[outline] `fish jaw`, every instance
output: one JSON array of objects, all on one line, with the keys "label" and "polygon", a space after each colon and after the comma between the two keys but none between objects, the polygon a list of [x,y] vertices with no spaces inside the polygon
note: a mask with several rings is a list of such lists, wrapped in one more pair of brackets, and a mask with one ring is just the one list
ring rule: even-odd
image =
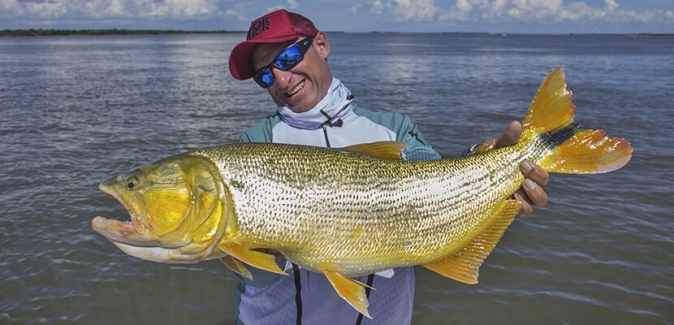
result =
[{"label": "fish jaw", "polygon": [[114,243],[120,243],[130,245],[146,247],[151,246],[157,246],[161,243],[146,229],[139,233],[131,220],[126,222],[102,217],[98,216],[92,220],[92,226],[94,230]]},{"label": "fish jaw", "polygon": [[204,260],[224,257],[227,254],[217,251],[210,252],[203,244],[201,248],[195,248],[196,245],[193,244],[182,247],[167,247],[158,240],[147,231],[141,234],[137,233],[133,227],[131,221],[125,222],[111,219],[107,219],[99,216],[92,220],[92,228],[105,237],[121,250],[128,255],[145,260],[156,262],[172,264],[193,264]]},{"label": "fish jaw", "polygon": [[92,220],[92,227],[98,232],[127,254],[141,259],[166,263],[195,263],[206,259],[219,258],[225,255],[214,249],[222,234],[222,225],[221,214],[223,207],[220,200],[223,189],[213,168],[208,162],[202,159],[179,155],[151,164],[146,165],[128,173],[111,178],[101,183],[99,187],[101,191],[115,198],[126,210],[130,217],[131,221],[122,221],[97,217]]}]

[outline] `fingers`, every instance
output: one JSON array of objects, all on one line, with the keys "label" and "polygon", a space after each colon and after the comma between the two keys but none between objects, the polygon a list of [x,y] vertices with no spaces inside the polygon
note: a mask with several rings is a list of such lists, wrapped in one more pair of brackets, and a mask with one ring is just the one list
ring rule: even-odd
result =
[{"label": "fingers", "polygon": [[549,174],[538,166],[528,161],[524,161],[520,164],[520,168],[525,178],[521,188],[515,193],[514,197],[521,201],[522,207],[518,215],[524,218],[528,218],[532,214],[534,206],[539,207],[546,206],[548,199],[547,195],[543,189],[549,182]]},{"label": "fingers", "polygon": [[518,213],[518,216],[525,219],[530,217],[532,215],[533,211],[533,207],[532,203],[526,195],[525,191],[521,188],[512,196],[519,201],[520,201],[521,205],[520,209]]},{"label": "fingers", "polygon": [[549,181],[549,173],[541,168],[537,165],[527,160],[520,163],[520,168],[522,173],[525,178],[530,180],[534,183],[540,187],[543,187],[547,185]]},{"label": "fingers", "polygon": [[522,128],[521,123],[517,121],[512,121],[508,126],[503,133],[498,139],[494,138],[487,139],[487,140],[478,146],[471,147],[469,152],[464,153],[464,156],[469,156],[475,154],[479,154],[498,148],[513,145],[518,141],[520,137],[522,132]]},{"label": "fingers", "polygon": [[522,131],[522,127],[521,123],[517,121],[512,121],[508,126],[503,133],[499,138],[496,143],[496,148],[513,145],[518,141],[521,135]]},{"label": "fingers", "polygon": [[[527,218],[532,215],[534,206],[539,207],[545,206],[548,200],[547,195],[543,189],[549,182],[549,173],[538,166],[528,161],[524,161],[520,164],[520,168],[525,178],[521,187],[513,196],[521,202],[521,208],[518,215],[523,218]],[[495,148],[498,148],[513,145],[519,140],[522,132],[522,127],[521,123],[517,121],[512,121],[506,128],[500,137],[496,141]]]}]

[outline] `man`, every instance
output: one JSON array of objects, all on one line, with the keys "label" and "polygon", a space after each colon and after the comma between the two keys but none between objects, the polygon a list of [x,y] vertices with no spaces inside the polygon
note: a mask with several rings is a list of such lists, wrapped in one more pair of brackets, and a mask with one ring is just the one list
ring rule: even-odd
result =
[{"label": "man", "polygon": [[[328,147],[343,147],[360,143],[380,141],[400,141],[410,143],[403,153],[407,160],[422,160],[439,159],[440,155],[426,143],[421,133],[408,117],[400,114],[367,111],[355,105],[353,95],[340,81],[332,76],[327,61],[330,51],[328,40],[324,32],[318,30],[310,20],[298,14],[277,10],[253,21],[246,40],[235,46],[230,54],[229,67],[233,76],[240,80],[252,78],[268,92],[277,106],[276,114],[267,118],[244,133],[241,140],[245,142],[268,142],[301,144]],[[405,324],[411,323],[414,290],[414,267],[398,268],[383,276],[364,276],[356,279],[377,290],[367,290],[371,320],[363,317],[338,296],[324,275],[302,269],[279,256],[278,263],[290,276],[280,276],[268,272],[251,269],[254,281],[241,278],[235,298],[238,324]],[[525,163],[521,167],[526,179],[523,187],[515,196],[524,203],[519,216],[528,217],[532,211],[532,205],[541,206],[547,202],[547,197],[541,186],[547,185],[548,174],[533,164]],[[497,146],[514,145],[521,133],[521,125],[513,121],[499,139],[489,140]]]}]

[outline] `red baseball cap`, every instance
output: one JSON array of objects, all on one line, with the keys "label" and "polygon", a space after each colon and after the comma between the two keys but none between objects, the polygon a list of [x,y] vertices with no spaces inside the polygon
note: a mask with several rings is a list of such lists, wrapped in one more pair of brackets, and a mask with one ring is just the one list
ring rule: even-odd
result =
[{"label": "red baseball cap", "polygon": [[252,51],[258,44],[269,43],[281,43],[296,39],[300,37],[315,37],[319,32],[311,21],[304,16],[281,9],[270,13],[252,21],[247,36],[246,41],[237,44],[232,50],[229,57],[229,69],[234,78],[241,80],[252,78],[255,72],[253,66],[251,58]]}]

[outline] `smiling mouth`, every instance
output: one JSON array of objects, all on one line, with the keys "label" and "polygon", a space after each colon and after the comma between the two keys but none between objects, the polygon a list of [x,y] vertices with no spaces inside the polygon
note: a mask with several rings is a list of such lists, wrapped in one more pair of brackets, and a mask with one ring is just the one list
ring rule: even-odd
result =
[{"label": "smiling mouth", "polygon": [[288,97],[291,97],[295,95],[302,90],[305,84],[305,81],[302,81],[294,88],[289,92],[287,94]]}]

